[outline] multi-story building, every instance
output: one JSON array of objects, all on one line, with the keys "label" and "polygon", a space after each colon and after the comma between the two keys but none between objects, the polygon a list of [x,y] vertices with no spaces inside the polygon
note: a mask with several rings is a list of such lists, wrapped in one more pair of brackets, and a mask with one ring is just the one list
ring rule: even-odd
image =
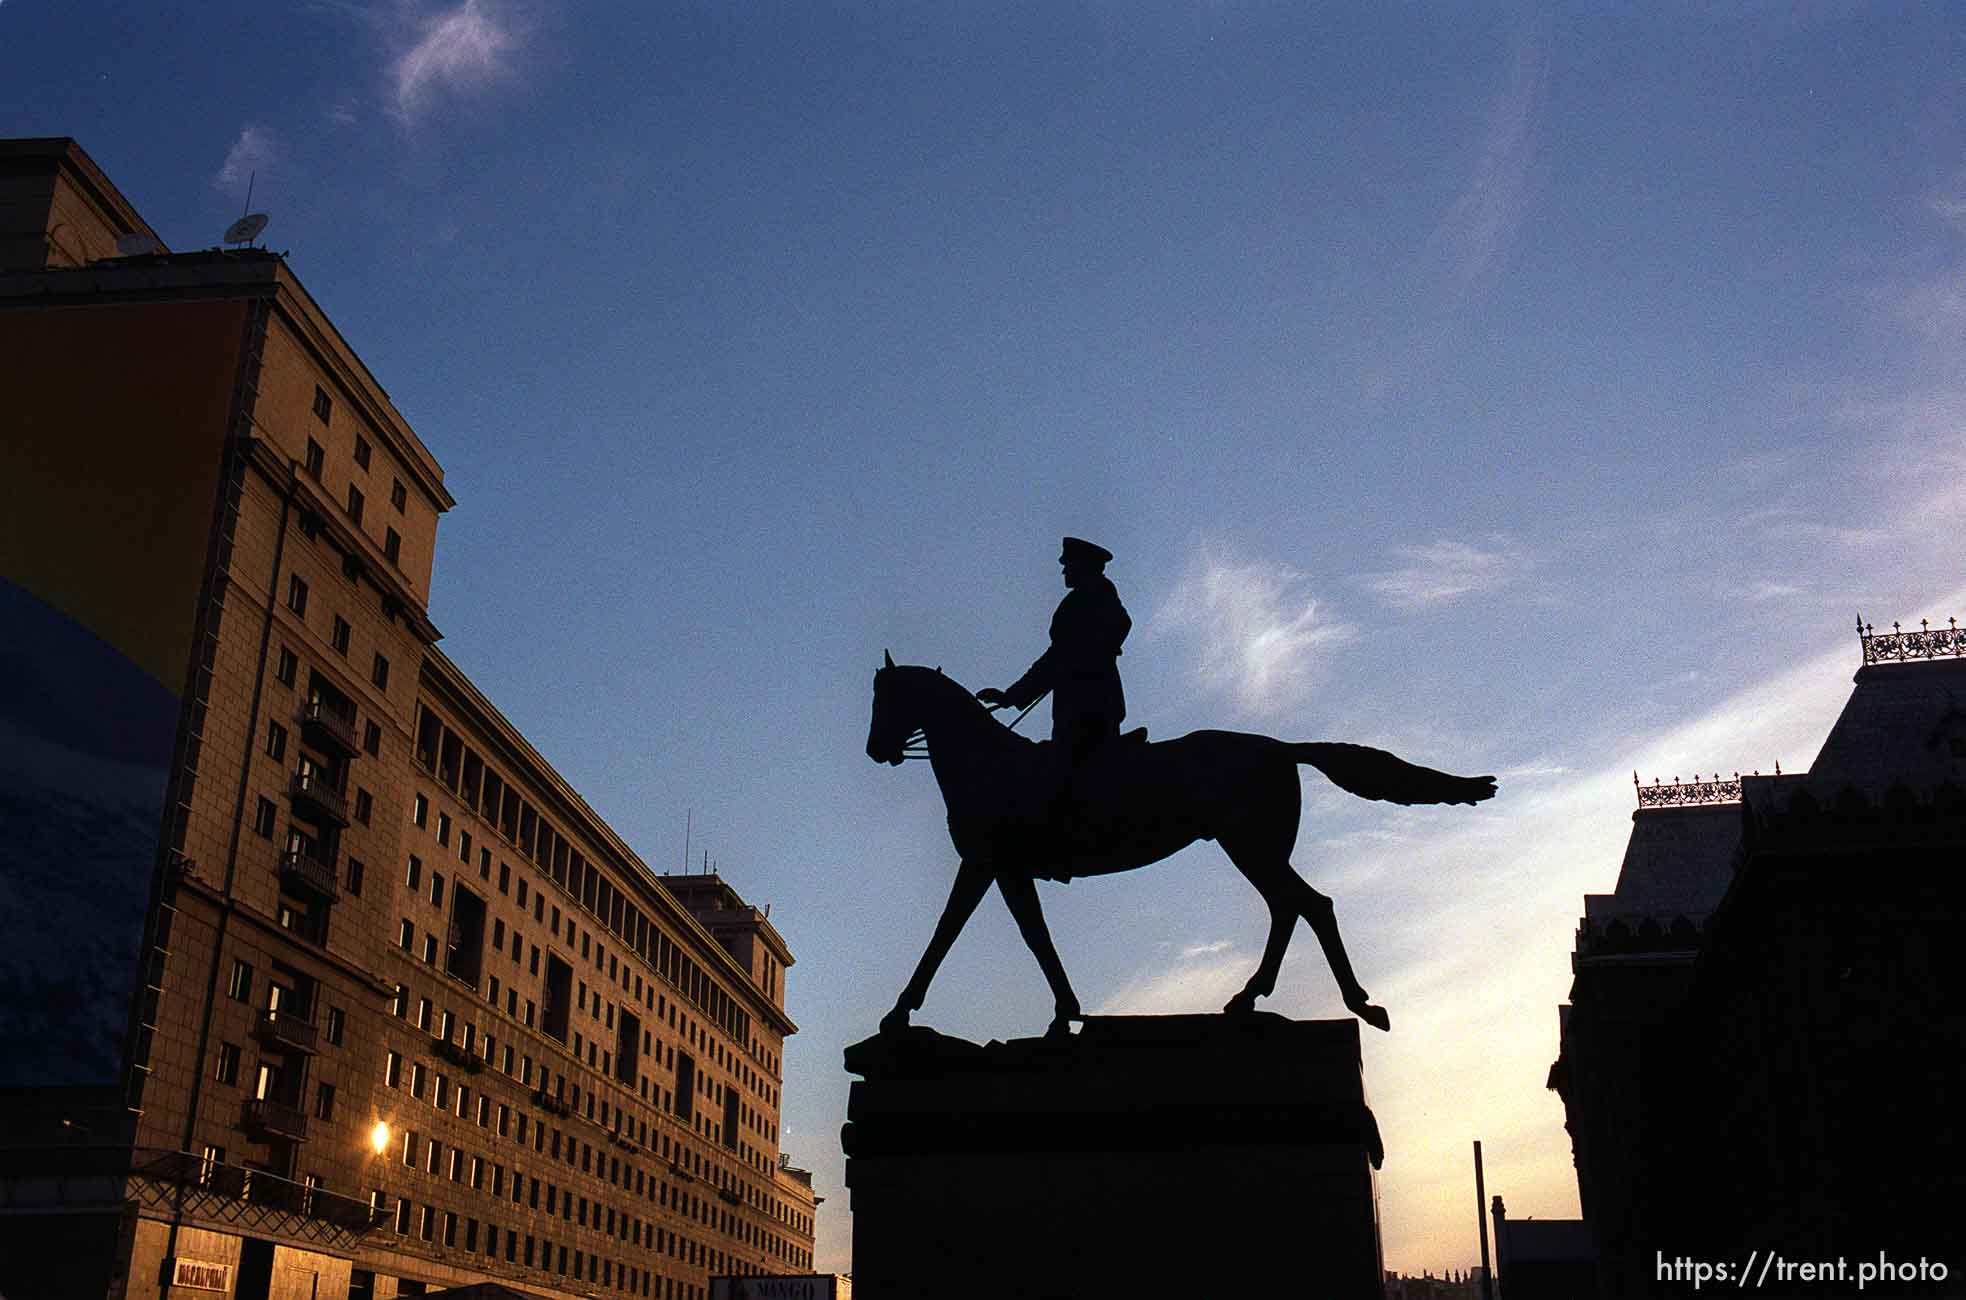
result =
[{"label": "multi-story building", "polygon": [[810,1272],[816,1197],[778,1152],[787,945],[769,921],[715,876],[657,876],[443,654],[426,609],[439,518],[452,504],[440,466],[281,257],[249,247],[172,254],[79,146],[61,139],[0,141],[0,620],[0,822],[0,1084],[16,1118],[0,1156],[0,1294],[388,1298],[492,1280],[525,1293],[703,1299],[710,1275]]},{"label": "multi-story building", "polygon": [[[1957,1115],[1966,1037],[1954,952],[1966,913],[1966,633],[1951,625],[1877,633],[1863,626],[1854,690],[1808,771],[1640,786],[1630,843],[1613,895],[1589,896],[1576,938],[1570,1005],[1562,1009],[1562,1052],[1551,1073],[1572,1136],[1582,1210],[1597,1256],[1599,1294],[1609,1297],[1686,1293],[1698,1266],[1762,1264],[1753,1284],[1783,1291],[1958,1294],[1957,1264],[1946,1256],[1966,1186],[1966,1134]],[[1780,1271],[1780,1263],[1831,1267],[1825,1274]]]}]

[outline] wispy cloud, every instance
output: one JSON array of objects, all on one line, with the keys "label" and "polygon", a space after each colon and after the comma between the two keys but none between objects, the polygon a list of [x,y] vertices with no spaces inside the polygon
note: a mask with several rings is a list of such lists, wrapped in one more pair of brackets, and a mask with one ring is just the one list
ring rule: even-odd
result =
[{"label": "wispy cloud", "polygon": [[1320,650],[1353,637],[1354,628],[1319,615],[1319,602],[1307,592],[1307,576],[1283,564],[1262,561],[1236,562],[1204,542],[1189,569],[1154,617],[1157,626],[1192,633],[1200,642],[1196,673],[1208,688],[1229,692],[1238,710],[1247,715],[1268,713],[1296,699],[1311,683]]},{"label": "wispy cloud", "polygon": [[1232,941],[1223,940],[1186,945],[1171,963],[1142,970],[1097,1007],[1094,1015],[1155,1015],[1211,1013],[1217,1011],[1244,986],[1257,963],[1257,957],[1238,948]]},{"label": "wispy cloud", "polygon": [[1412,611],[1467,596],[1495,591],[1516,579],[1528,565],[1525,558],[1508,549],[1486,550],[1464,542],[1440,540],[1428,545],[1397,548],[1395,555],[1404,562],[1398,569],[1366,575],[1362,584],[1397,609]]},{"label": "wispy cloud", "polygon": [[1454,278],[1465,287],[1485,279],[1498,263],[1508,238],[1521,216],[1536,144],[1538,111],[1542,98],[1544,71],[1540,44],[1533,33],[1523,33],[1514,43],[1503,85],[1488,106],[1486,129],[1472,177],[1444,215],[1437,234],[1455,252]]},{"label": "wispy cloud", "polygon": [[228,152],[222,165],[212,178],[213,186],[222,192],[244,196],[253,174],[268,167],[275,161],[278,150],[273,132],[263,127],[247,124]]},{"label": "wispy cloud", "polygon": [[406,29],[410,37],[392,57],[389,70],[394,112],[405,122],[413,121],[426,109],[438,92],[473,93],[509,74],[510,60],[520,46],[519,32],[510,17],[478,0],[464,0],[455,6],[412,16]]}]

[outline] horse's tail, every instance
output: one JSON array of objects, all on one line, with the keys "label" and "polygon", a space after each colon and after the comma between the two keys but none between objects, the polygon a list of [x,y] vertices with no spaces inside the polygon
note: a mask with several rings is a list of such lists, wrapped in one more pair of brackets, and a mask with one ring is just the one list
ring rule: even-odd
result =
[{"label": "horse's tail", "polygon": [[1389,752],[1355,744],[1328,742],[1293,743],[1290,748],[1296,761],[1315,767],[1340,788],[1363,798],[1406,804],[1474,804],[1492,797],[1497,791],[1493,775],[1474,777],[1456,776],[1405,762]]}]

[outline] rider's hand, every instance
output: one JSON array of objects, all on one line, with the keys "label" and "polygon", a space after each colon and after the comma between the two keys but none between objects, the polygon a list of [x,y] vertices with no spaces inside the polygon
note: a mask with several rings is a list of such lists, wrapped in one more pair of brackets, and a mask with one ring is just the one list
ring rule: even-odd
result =
[{"label": "rider's hand", "polygon": [[975,693],[975,698],[987,707],[994,709],[1007,706],[1008,701],[1003,691],[996,688],[982,688]]}]

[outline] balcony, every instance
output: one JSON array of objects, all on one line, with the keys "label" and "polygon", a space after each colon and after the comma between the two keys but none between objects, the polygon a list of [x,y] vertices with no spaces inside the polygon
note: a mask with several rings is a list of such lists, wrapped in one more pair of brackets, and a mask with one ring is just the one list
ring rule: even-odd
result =
[{"label": "balcony", "polygon": [[304,1112],[296,1107],[270,1099],[253,1099],[244,1103],[242,1127],[266,1137],[292,1141],[305,1141],[307,1134],[307,1118]]},{"label": "balcony", "polygon": [[294,849],[282,854],[280,864],[282,880],[287,886],[316,895],[331,903],[338,900],[338,881],[333,866],[302,850]]},{"label": "balcony", "polygon": [[537,1089],[533,1095],[533,1102],[548,1113],[567,1118],[573,1114],[572,1106],[544,1089]]},{"label": "balcony", "polygon": [[315,1025],[295,1015],[268,1010],[261,1010],[255,1034],[261,1042],[277,1050],[307,1055],[316,1053],[317,1029]]},{"label": "balcony", "polygon": [[360,752],[353,712],[345,711],[319,698],[307,702],[301,716],[303,736],[311,746],[352,759]]},{"label": "balcony", "polygon": [[433,1050],[435,1055],[461,1067],[471,1073],[477,1073],[482,1070],[484,1063],[474,1052],[447,1038],[433,1038]]},{"label": "balcony", "polygon": [[350,821],[346,796],[330,785],[325,774],[318,771],[300,771],[293,775],[289,793],[296,806],[340,827],[346,827]]}]

